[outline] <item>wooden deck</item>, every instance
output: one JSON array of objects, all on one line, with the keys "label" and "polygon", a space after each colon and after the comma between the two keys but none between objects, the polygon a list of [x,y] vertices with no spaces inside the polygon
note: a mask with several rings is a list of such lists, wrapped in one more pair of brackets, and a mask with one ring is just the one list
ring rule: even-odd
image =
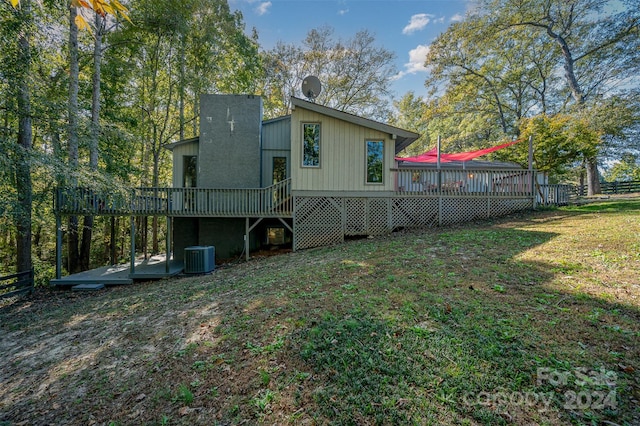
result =
[{"label": "wooden deck", "polygon": [[183,271],[183,263],[171,260],[168,273],[166,269],[165,255],[155,255],[146,260],[138,258],[135,262],[134,274],[130,274],[130,263],[111,266],[106,266],[56,279],[50,280],[50,285],[55,286],[73,286],[81,284],[127,285],[132,283],[136,280],[150,280],[163,278],[177,275]]},{"label": "wooden deck", "polygon": [[214,217],[290,218],[293,214],[291,207],[291,178],[265,188],[249,188],[227,189],[205,188],[133,188],[125,190],[113,190],[101,191],[85,188],[69,188],[56,190],[54,209],[57,214],[62,215],[129,216]]},{"label": "wooden deck", "polygon": [[393,169],[396,174],[396,189],[398,193],[403,195],[452,196],[466,196],[470,197],[487,196],[498,198],[504,198],[532,196],[533,191],[532,187],[535,175],[533,171],[522,169],[501,169],[497,170],[477,169],[446,169],[442,170],[413,168]]},{"label": "wooden deck", "polygon": [[[293,218],[293,206],[291,178],[265,188],[247,188],[227,189],[205,188],[134,188],[123,190],[100,191],[84,188],[57,189],[54,208],[57,215],[103,215],[188,217]],[[413,168],[391,169],[396,195],[419,197],[442,197],[451,196],[508,198],[534,196],[535,171],[519,169],[503,169],[497,170],[475,169],[442,170]]]}]

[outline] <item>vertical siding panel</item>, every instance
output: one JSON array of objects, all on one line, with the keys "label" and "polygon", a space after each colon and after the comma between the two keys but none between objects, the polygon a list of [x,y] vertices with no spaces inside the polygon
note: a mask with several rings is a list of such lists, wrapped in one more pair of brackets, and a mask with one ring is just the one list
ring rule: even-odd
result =
[{"label": "vertical siding panel", "polygon": [[[343,157],[343,147],[341,135],[343,134],[343,123],[334,119],[330,120],[331,134],[331,163],[325,165],[327,170],[323,170],[325,175],[327,187],[332,188],[340,187],[340,183],[343,179],[343,168],[339,166]],[[337,165],[338,169],[331,170],[333,165]]]},{"label": "vertical siding panel", "polygon": [[[394,143],[388,134],[325,116],[297,107],[292,114],[291,126],[293,134],[291,134],[291,172],[293,188],[297,190],[371,191],[381,191],[394,188],[389,169],[393,167]],[[321,167],[317,169],[301,167],[302,153],[301,126],[302,122],[321,122]],[[384,156],[385,180],[383,185],[377,185],[365,184],[366,176],[366,140],[384,140]]]},{"label": "vertical siding panel", "polygon": [[361,130],[358,126],[348,125],[345,133],[345,139],[343,143],[344,156],[342,161],[342,167],[346,170],[347,174],[344,184],[346,184],[349,190],[355,190],[358,186],[358,178],[359,174],[357,155],[357,140],[359,139]]},{"label": "vertical siding panel", "polygon": [[328,159],[322,166],[322,188],[329,188],[333,187],[332,185],[333,177],[331,173],[328,173],[331,168],[334,163],[335,165],[337,151],[339,150],[339,141],[337,138],[338,131],[337,127],[340,125],[334,120],[328,120],[324,119],[323,122],[327,122],[327,127],[329,127],[329,134]]},{"label": "vertical siding panel", "polygon": [[341,169],[341,181],[336,183],[336,189],[354,190],[355,186],[354,177],[357,176],[357,171],[355,165],[353,162],[353,147],[351,142],[356,136],[358,129],[357,127],[345,122],[342,122],[341,143],[341,153],[339,165]]},{"label": "vertical siding panel", "polygon": [[[332,160],[332,137],[331,124],[323,117],[318,117],[316,113],[312,113],[310,117],[309,121],[319,121],[321,124],[321,157],[320,168],[317,168],[312,171],[314,178],[311,184],[314,190],[318,190],[327,187],[327,180],[325,171],[331,162]],[[327,135],[322,136],[323,132],[327,132]]]},{"label": "vertical siding panel", "polygon": [[287,157],[287,176],[290,177],[291,165],[291,117],[284,117],[263,123],[262,132],[262,183],[265,187],[272,184],[272,169],[274,157]]},{"label": "vertical siding panel", "polygon": [[357,146],[356,141],[359,137],[360,128],[352,125],[345,124],[345,128],[343,146],[343,155],[341,167],[345,170],[345,177],[343,184],[347,190],[354,190],[357,186],[357,178],[359,174],[357,160],[354,161],[354,155],[357,150]]},{"label": "vertical siding panel", "polygon": [[348,173],[347,182],[347,186],[349,190],[354,190],[358,185],[358,178],[360,174],[358,160],[357,161],[358,153],[357,141],[361,138],[361,129],[351,125],[345,133],[346,138],[345,143],[345,157],[343,161],[343,167],[347,169]]}]

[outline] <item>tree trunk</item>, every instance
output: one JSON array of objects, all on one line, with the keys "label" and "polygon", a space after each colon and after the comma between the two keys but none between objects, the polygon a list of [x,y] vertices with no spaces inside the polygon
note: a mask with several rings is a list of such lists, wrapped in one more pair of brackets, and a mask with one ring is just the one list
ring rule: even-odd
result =
[{"label": "tree trunk", "polygon": [[16,239],[17,259],[16,267],[18,272],[31,270],[32,266],[31,243],[32,235],[31,227],[32,215],[32,183],[30,161],[33,140],[31,115],[30,88],[29,80],[31,71],[30,38],[31,13],[30,0],[22,1],[21,8],[23,29],[19,39],[18,63],[22,66],[19,84],[18,107],[19,120],[18,129],[18,140],[16,168],[16,187],[18,195],[18,206],[16,218],[17,237]]},{"label": "tree trunk", "polygon": [[184,140],[185,136],[185,116],[184,112],[185,104],[185,87],[186,83],[185,78],[185,37],[183,34],[180,39],[179,67],[179,140]]},{"label": "tree trunk", "polygon": [[80,243],[79,256],[79,262],[78,267],[80,271],[85,271],[90,269],[90,255],[91,249],[92,231],[94,224],[94,216],[86,216],[83,218],[82,235]]},{"label": "tree trunk", "polygon": [[588,191],[588,196],[596,195],[601,193],[601,189],[598,170],[597,166],[597,162],[595,158],[587,159],[585,166],[586,166],[587,183]]},{"label": "tree trunk", "polygon": [[199,98],[199,94],[194,94],[194,104],[193,117],[196,117],[193,121],[193,128],[192,130],[194,135],[198,135],[199,133],[199,119],[200,111]]},{"label": "tree trunk", "polygon": [[[575,62],[570,48],[566,40],[558,34],[553,32],[550,27],[547,27],[547,33],[557,42],[561,49],[564,61],[565,78],[574,99],[577,105],[583,106],[585,102],[585,95],[577,79],[574,66]],[[587,194],[592,195],[601,194],[601,189],[599,179],[599,173],[597,167],[597,158],[588,158],[585,165],[587,177]]]},{"label": "tree trunk", "polygon": [[[69,171],[71,175],[69,181],[70,186],[77,186],[77,181],[75,174],[78,168],[78,137],[77,133],[78,111],[78,78],[79,74],[78,51],[78,29],[75,22],[77,11],[74,6],[69,5],[69,67],[70,71],[69,80],[68,126],[68,161]],[[70,216],[67,235],[68,253],[68,262],[69,273],[75,273],[79,271],[79,251],[78,220],[77,216]]]},{"label": "tree trunk", "polygon": [[[154,215],[152,218],[152,254],[156,254],[159,252],[158,233],[158,217]],[[159,184],[159,154],[157,151],[154,155],[154,159],[152,185],[154,188],[158,188]],[[158,196],[157,191],[154,195],[157,200]]]},{"label": "tree trunk", "polygon": [[[92,100],[91,123],[91,131],[89,143],[89,152],[90,156],[89,167],[92,172],[98,171],[98,150],[100,131],[100,99],[101,93],[100,86],[101,70],[102,50],[103,20],[99,13],[95,13],[94,70],[92,80]],[[89,270],[92,236],[92,232],[94,224],[94,216],[84,216],[84,222],[82,240],[80,255],[80,266],[82,270]]]}]

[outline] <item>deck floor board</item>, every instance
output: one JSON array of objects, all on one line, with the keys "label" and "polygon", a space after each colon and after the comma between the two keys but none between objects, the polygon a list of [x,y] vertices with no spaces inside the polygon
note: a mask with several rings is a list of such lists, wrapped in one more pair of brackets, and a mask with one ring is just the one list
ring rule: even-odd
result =
[{"label": "deck floor board", "polygon": [[54,279],[50,280],[50,285],[55,286],[73,286],[81,284],[127,285],[132,284],[134,280],[139,280],[158,279],[176,275],[182,272],[183,268],[183,263],[178,261],[171,260],[170,265],[169,272],[166,271],[165,259],[165,255],[156,255],[146,259],[136,259],[135,264],[135,270],[134,275],[130,274],[130,263],[108,266],[106,266],[66,276],[59,279]]}]

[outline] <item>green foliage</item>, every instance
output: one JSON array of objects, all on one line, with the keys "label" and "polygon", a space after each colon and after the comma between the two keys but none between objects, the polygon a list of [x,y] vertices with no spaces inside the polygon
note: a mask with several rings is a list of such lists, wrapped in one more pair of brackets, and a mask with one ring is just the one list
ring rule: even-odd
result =
[{"label": "green foliage", "polygon": [[[20,13],[6,3],[0,6],[0,130],[0,234],[0,249],[3,268],[12,269],[16,262],[16,225],[19,216],[15,176],[16,166],[30,164],[33,180],[34,248],[37,281],[45,282],[51,271],[55,224],[51,209],[52,191],[56,185],[74,181],[81,186],[113,193],[127,186],[170,185],[170,154],[163,146],[184,137],[196,136],[198,129],[198,100],[201,93],[231,92],[246,93],[256,92],[262,69],[256,37],[245,36],[242,15],[231,11],[226,0],[188,1],[165,0],[159,1],[136,0],[128,4],[135,26],[123,21],[109,28],[104,37],[104,53],[101,70],[101,106],[98,172],[89,172],[89,147],[93,64],[90,60],[95,39],[87,32],[80,33],[79,108],[78,136],[79,158],[78,167],[68,167],[67,105],[69,93],[68,36],[68,9],[32,3],[29,27],[31,34],[31,72],[27,79],[31,92],[31,111],[34,138],[32,152],[23,160],[19,160],[17,145],[18,115],[17,91],[23,67],[18,64],[18,39],[23,30]],[[95,219],[91,265],[101,265],[109,259],[105,248],[109,241],[109,220]],[[118,238],[118,254],[126,252],[122,245],[129,239]],[[118,237],[127,231],[128,223],[118,227]]]},{"label": "green foliage", "polygon": [[173,399],[175,403],[176,401],[186,406],[190,405],[194,400],[194,396],[189,386],[184,384],[180,384],[177,389]]},{"label": "green foliage", "polygon": [[421,135],[416,141],[403,151],[406,156],[410,156],[420,154],[430,149],[432,144],[429,135],[427,122],[425,118],[427,107],[423,100],[415,96],[415,92],[408,92],[399,100],[394,102],[394,107],[397,112],[390,117],[389,123],[395,126],[405,129],[413,131]]},{"label": "green foliage", "polygon": [[621,181],[636,181],[640,180],[640,161],[638,155],[628,152],[622,154],[620,161],[614,163],[611,167],[605,174],[605,180],[610,182]]},{"label": "green foliage", "polygon": [[[597,133],[593,132],[584,121],[578,118],[563,114],[559,114],[552,116],[542,115],[523,120],[521,126],[521,138],[526,139],[533,136],[534,146],[534,167],[539,171],[553,175],[562,175],[566,173],[568,168],[578,161],[595,152],[600,141]],[[514,150],[517,161],[522,165],[527,165],[528,145],[523,143],[518,145]]]},{"label": "green foliage", "polygon": [[[631,145],[634,140],[624,138],[638,122],[637,85],[625,83],[637,75],[640,60],[638,30],[640,11],[632,2],[626,2],[623,8],[613,8],[614,1],[581,1],[485,0],[480,2],[477,11],[466,16],[464,21],[453,24],[431,44],[426,64],[432,71],[427,83],[432,95],[427,101],[424,119],[431,140],[442,135],[444,149],[453,151],[487,146],[488,142],[527,136],[524,126],[531,130],[534,126],[526,123],[539,117],[553,117],[557,121],[569,117],[569,122],[546,126],[537,124],[542,133],[535,135],[536,143],[542,143],[541,150],[536,152],[537,163],[542,170],[552,173],[563,173],[574,163],[581,164],[584,159],[592,173],[596,158],[604,154],[615,155],[608,147]],[[526,164],[525,155],[516,161]],[[548,136],[552,138],[546,142],[539,139]]]}]

